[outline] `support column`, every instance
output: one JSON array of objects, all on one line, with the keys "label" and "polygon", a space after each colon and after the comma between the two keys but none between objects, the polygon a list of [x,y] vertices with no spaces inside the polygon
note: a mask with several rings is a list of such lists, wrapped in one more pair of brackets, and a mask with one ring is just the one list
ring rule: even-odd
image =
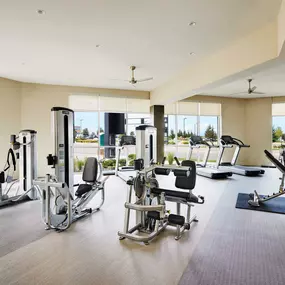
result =
[{"label": "support column", "polygon": [[164,114],[164,106],[162,105],[153,105],[155,106],[151,106],[150,111],[153,118],[153,123],[154,125],[157,129],[157,161],[161,163],[164,157],[164,137],[165,133]]}]

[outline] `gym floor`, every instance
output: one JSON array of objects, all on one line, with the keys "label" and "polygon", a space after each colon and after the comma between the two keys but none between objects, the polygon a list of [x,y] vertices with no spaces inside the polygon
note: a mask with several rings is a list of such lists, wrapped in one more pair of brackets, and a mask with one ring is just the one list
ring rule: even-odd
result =
[{"label": "gym floor", "polygon": [[[40,201],[26,202],[15,206],[0,209],[0,284],[69,284],[166,284],[226,284],[284,284],[285,276],[285,215],[234,209],[238,192],[249,193],[256,189],[261,194],[268,194],[278,190],[280,172],[275,169],[265,169],[266,173],[263,177],[252,177],[235,176],[231,179],[219,181],[198,177],[194,193],[205,196],[206,201],[204,205],[198,205],[193,208],[193,213],[197,213],[200,222],[193,225],[190,232],[186,232],[180,241],[174,241],[175,229],[169,228],[147,246],[127,240],[119,241],[117,231],[123,229],[124,213],[124,204],[126,197],[127,186],[120,178],[110,177],[106,184],[106,200],[101,210],[90,217],[73,224],[68,231],[60,233],[45,231],[40,219]],[[174,177],[159,178],[160,186],[170,189],[174,182]],[[175,209],[173,204],[170,209]]]}]

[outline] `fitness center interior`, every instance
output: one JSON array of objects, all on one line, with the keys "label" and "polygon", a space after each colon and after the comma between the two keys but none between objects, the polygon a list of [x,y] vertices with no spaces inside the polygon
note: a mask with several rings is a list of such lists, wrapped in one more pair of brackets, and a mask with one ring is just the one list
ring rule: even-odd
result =
[{"label": "fitness center interior", "polygon": [[40,285],[57,284],[93,284],[238,285],[276,285],[285,283],[285,82],[285,0],[151,1],[110,0],[100,1],[54,1],[16,0],[0,2],[0,270],[0,284]]}]

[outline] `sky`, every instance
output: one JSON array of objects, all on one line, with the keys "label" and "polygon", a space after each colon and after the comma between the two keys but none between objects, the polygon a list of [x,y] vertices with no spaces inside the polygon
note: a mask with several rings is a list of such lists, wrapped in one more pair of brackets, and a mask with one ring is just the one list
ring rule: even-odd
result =
[{"label": "sky", "polygon": [[282,132],[285,132],[285,116],[273,116],[272,124],[275,128],[280,127],[282,127],[280,128],[284,131]]},{"label": "sky", "polygon": [[[98,112],[75,112],[75,125],[80,127],[82,123],[82,129],[88,128],[90,133],[93,132],[97,133],[98,127]],[[197,129],[197,116],[188,116],[178,115],[178,130],[184,131],[184,117],[185,119],[185,132],[191,132],[195,133]],[[132,130],[134,133],[136,125],[140,125],[140,120],[137,118],[146,118],[146,123],[149,123],[150,114],[128,114],[128,135]],[[200,116],[200,134],[204,135],[205,131],[209,124],[213,126],[217,132],[217,116]],[[169,115],[169,134],[171,129],[175,130],[175,115]],[[100,125],[104,130],[104,113],[100,113]],[[284,131],[285,129],[285,119],[284,121]]]},{"label": "sky", "polygon": [[[180,129],[183,133],[184,129],[184,117],[185,119],[185,131],[188,132],[197,133],[197,116],[187,116],[179,115],[177,116],[178,120],[178,130]],[[217,133],[217,117],[215,116],[200,116],[200,135],[204,135],[206,128],[210,125],[214,126],[213,127]],[[170,115],[168,116],[169,120],[169,133],[171,130],[175,130],[175,115]]]}]

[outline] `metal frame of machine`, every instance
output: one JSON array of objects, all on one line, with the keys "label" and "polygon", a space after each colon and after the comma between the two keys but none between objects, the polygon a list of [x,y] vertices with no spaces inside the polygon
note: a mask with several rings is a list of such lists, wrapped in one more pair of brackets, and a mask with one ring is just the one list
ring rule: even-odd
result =
[{"label": "metal frame of machine", "polygon": [[254,190],[254,193],[252,193],[249,195],[251,199],[248,202],[249,205],[256,207],[259,207],[261,203],[262,204],[268,201],[285,194],[284,184],[285,172],[285,166],[279,161],[275,158],[274,157],[271,153],[266,150],[264,151],[266,156],[276,167],[282,174],[281,183],[279,187],[279,191],[276,193],[271,194],[273,195],[260,196],[256,190]]},{"label": "metal frame of machine", "polygon": [[[11,142],[13,149],[13,151],[11,147],[8,152],[6,166],[0,174],[0,206],[2,206],[22,201],[26,198],[32,200],[38,199],[36,187],[34,187],[33,181],[37,176],[37,153],[36,138],[37,132],[33,130],[21,130],[18,136],[14,135],[11,135]],[[5,179],[5,173],[10,167],[10,157],[12,158],[13,168],[13,172],[16,171],[16,159],[14,151],[18,151],[16,154],[17,158],[19,158],[19,179],[13,180],[12,176],[8,174]],[[20,183],[17,187],[16,194],[12,196],[8,196],[12,188],[16,183]],[[3,194],[2,184],[6,182],[7,184]]]},{"label": "metal frame of machine", "polygon": [[[190,229],[190,225],[194,222],[198,222],[196,215],[191,218],[191,208],[195,205],[192,203],[204,204],[204,197],[196,196],[191,192],[195,185],[196,177],[196,168],[195,163],[191,161],[187,161],[191,166],[174,166],[154,165],[144,168],[142,159],[137,159],[136,164],[137,174],[135,178],[131,178],[127,183],[130,187],[128,191],[127,198],[125,205],[125,209],[124,230],[118,232],[121,241],[126,238],[147,244],[157,236],[168,226],[174,226],[178,230],[174,239],[179,240],[184,232]],[[176,177],[182,178],[190,178],[192,181],[189,186],[188,192],[182,191],[162,189],[158,188],[158,183],[155,178],[156,174],[164,175],[168,175],[172,171]],[[176,202],[176,214],[168,214],[166,207],[165,201]],[[130,219],[130,210],[136,210],[136,225],[129,229]],[[181,203],[187,205],[187,213],[186,218],[180,214]],[[132,204],[132,193],[133,189],[136,195],[136,202]],[[141,232],[145,234],[141,235],[134,232]],[[153,205],[152,202],[156,200],[157,204]]]},{"label": "metal frame of machine", "polygon": [[[53,229],[61,231],[66,230],[75,221],[81,218],[98,211],[103,204],[105,196],[104,191],[104,187],[107,176],[102,180],[102,168],[100,163],[94,158],[88,158],[83,174],[83,180],[86,175],[90,178],[85,179],[87,190],[80,194],[74,191],[74,183],[73,155],[74,133],[74,111],[63,107],[55,107],[51,109],[52,113],[52,120],[54,143],[54,154],[47,157],[48,163],[54,170],[54,175],[47,174],[44,180],[35,180],[34,182],[37,187],[42,193],[42,217],[47,229]],[[87,204],[91,201],[98,192],[101,192],[101,203],[97,206],[93,208],[86,208]],[[97,171],[99,164],[100,172]]]},{"label": "metal frame of machine", "polygon": [[[196,216],[190,217],[191,213],[191,207],[196,203],[200,204],[204,203],[204,198],[199,196],[195,196],[192,192],[195,186],[196,180],[196,164],[192,161],[185,161],[180,164],[176,157],[177,166],[164,166],[165,157],[161,165],[154,164],[157,158],[156,151],[156,139],[157,131],[155,127],[143,125],[136,128],[136,158],[134,167],[136,171],[136,176],[130,178],[127,182],[129,188],[125,205],[125,212],[124,227],[123,231],[119,231],[118,234],[121,240],[126,238],[147,244],[158,235],[168,226],[175,226],[177,230],[176,240],[180,239],[183,232],[190,229],[190,223],[198,221]],[[182,191],[163,189],[159,188],[157,180],[155,178],[156,175],[169,175],[172,171],[176,177],[175,187],[189,191]],[[176,214],[168,214],[165,201],[176,202]],[[136,210],[136,225],[130,229],[130,210]],[[186,218],[180,215],[181,204],[187,205],[187,213]],[[132,193],[134,189],[136,197],[136,202],[132,204]],[[135,232],[143,232],[145,235],[140,235]]]}]

